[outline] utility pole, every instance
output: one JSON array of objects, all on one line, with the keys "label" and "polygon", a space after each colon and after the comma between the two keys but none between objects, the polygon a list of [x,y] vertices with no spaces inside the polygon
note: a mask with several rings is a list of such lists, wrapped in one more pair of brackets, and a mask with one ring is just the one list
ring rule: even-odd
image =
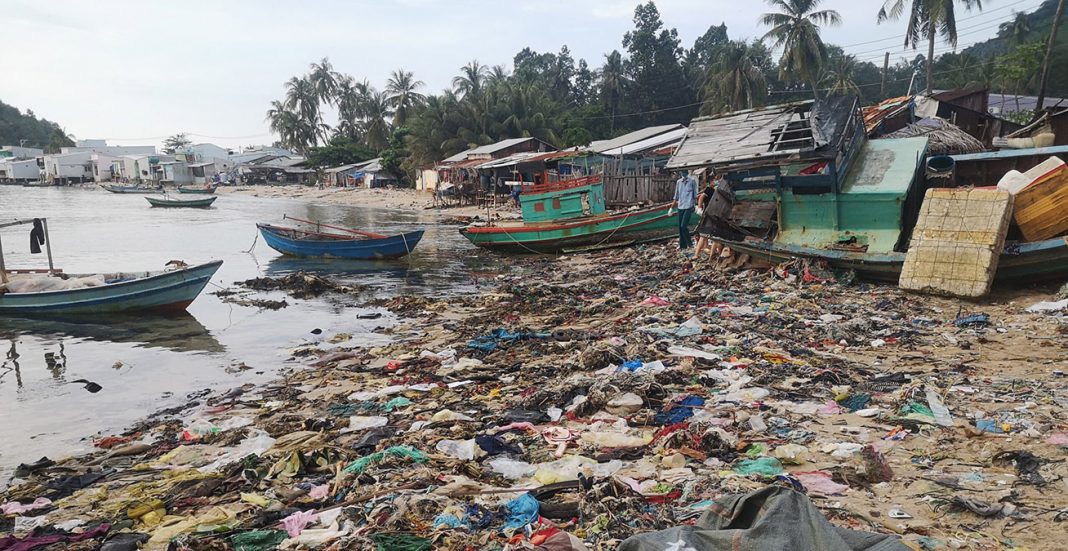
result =
[{"label": "utility pole", "polygon": [[1043,107],[1054,46],[1055,44],[1061,18],[1065,5],[1065,0],[1059,0],[1053,21],[1044,59],[1038,97],[1037,100],[1035,117]]},{"label": "utility pole", "polygon": [[880,92],[880,98],[885,100],[886,92],[886,84],[889,64],[890,52],[886,51],[884,59],[884,64],[882,74],[882,78]]}]

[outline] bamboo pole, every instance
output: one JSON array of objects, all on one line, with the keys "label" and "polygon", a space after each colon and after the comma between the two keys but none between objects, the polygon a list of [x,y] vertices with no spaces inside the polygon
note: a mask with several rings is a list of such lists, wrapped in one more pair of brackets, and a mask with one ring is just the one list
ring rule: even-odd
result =
[{"label": "bamboo pole", "polygon": [[386,235],[362,231],[336,226],[334,226],[315,221],[306,220],[290,216],[284,214],[282,218],[293,220],[299,222],[316,225],[318,227],[323,227],[340,231],[361,235],[372,238],[377,238],[379,239],[388,237]]},{"label": "bamboo pole", "polygon": [[8,282],[5,263],[4,259],[2,241],[0,241],[0,283],[5,284]]},{"label": "bamboo pole", "polygon": [[44,232],[45,242],[49,268],[49,273],[50,275],[54,273],[54,266],[52,253],[50,245],[50,238],[48,230],[47,221],[46,217],[41,219]]}]

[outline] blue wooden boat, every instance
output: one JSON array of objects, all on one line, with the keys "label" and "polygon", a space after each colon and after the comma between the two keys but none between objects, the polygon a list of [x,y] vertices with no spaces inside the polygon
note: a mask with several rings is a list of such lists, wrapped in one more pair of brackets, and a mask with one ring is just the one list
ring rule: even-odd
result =
[{"label": "blue wooden boat", "polygon": [[319,226],[347,232],[349,234],[329,233],[261,223],[256,225],[268,246],[286,255],[299,257],[336,258],[370,260],[399,258],[410,254],[422,238],[424,231],[419,230],[392,236],[386,236],[320,224]]},{"label": "blue wooden boat", "polygon": [[200,293],[221,265],[223,261],[215,261],[197,266],[185,267],[170,271],[104,274],[105,285],[67,290],[0,294],[0,315],[30,316],[59,315],[110,314],[137,311],[152,311],[169,312],[184,311]]},{"label": "blue wooden boat", "polygon": [[[46,218],[18,220],[0,224],[0,228],[24,225],[34,225],[31,242],[47,246],[48,270],[8,270],[5,264],[2,245],[0,242],[0,316],[26,317],[110,314],[149,311],[173,312],[182,311],[194,301],[221,265],[222,260],[191,267],[179,262],[173,269],[154,272],[91,274],[76,276],[64,274],[54,266]],[[45,283],[53,283],[53,279],[71,279],[69,278],[99,276],[99,284],[57,290],[54,285],[39,285],[39,278],[48,278]],[[27,286],[17,285],[12,281],[23,274],[32,284]],[[24,289],[50,289],[54,290],[29,291]]]}]

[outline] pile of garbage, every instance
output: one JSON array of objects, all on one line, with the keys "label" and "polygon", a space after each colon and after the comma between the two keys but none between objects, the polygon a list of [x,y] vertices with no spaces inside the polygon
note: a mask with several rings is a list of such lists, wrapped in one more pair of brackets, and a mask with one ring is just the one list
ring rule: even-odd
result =
[{"label": "pile of garbage", "polygon": [[291,352],[305,366],[271,385],[191,396],[189,405],[154,416],[123,434],[100,436],[96,455],[23,465],[1,500],[0,549],[63,545],[65,549],[440,549],[637,550],[730,549],[733,541],[755,548],[785,548],[800,540],[822,549],[1043,549],[1063,543],[1046,535],[1068,516],[1065,350],[1068,334],[1064,309],[1025,310],[1048,295],[1019,294],[980,304],[906,294],[891,286],[870,286],[805,265],[727,272],[696,269],[668,245],[608,251],[575,258],[522,258],[483,295],[440,298],[406,296],[378,301],[408,320],[390,329],[392,344],[378,348],[333,343],[328,351],[311,344]]}]

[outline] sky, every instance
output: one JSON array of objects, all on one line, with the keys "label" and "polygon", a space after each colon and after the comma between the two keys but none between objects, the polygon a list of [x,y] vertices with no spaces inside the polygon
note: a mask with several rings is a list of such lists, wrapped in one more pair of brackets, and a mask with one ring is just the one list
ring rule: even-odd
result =
[{"label": "sky", "polygon": [[[283,97],[283,83],[292,76],[305,74],[310,63],[327,56],[337,70],[371,82],[381,89],[392,70],[404,68],[426,83],[425,93],[446,89],[461,66],[474,59],[486,65],[509,64],[515,53],[528,46],[539,52],[557,51],[566,43],[575,59],[584,58],[596,69],[608,51],[622,48],[622,36],[631,28],[636,0],[304,0],[299,2],[267,0],[185,0],[178,2],[132,0],[0,0],[0,27],[5,49],[0,66],[0,97],[2,101],[59,123],[78,139],[106,139],[113,145],[159,144],[165,136],[185,131],[194,141],[236,147],[273,142],[264,115],[271,101]],[[824,0],[822,8],[838,10],[845,24],[823,30],[824,41],[841,45],[860,59],[881,63],[883,52],[891,51],[891,63],[917,53],[902,47],[905,20],[876,24],[880,0]],[[759,0],[660,0],[655,2],[667,27],[675,27],[686,48],[712,25],[726,23],[731,38],[759,38],[765,30],[756,21],[768,6]],[[959,49],[992,36],[1014,11],[1032,11],[1042,0],[986,0],[983,10],[958,14]],[[935,52],[952,50],[941,44]]]}]

